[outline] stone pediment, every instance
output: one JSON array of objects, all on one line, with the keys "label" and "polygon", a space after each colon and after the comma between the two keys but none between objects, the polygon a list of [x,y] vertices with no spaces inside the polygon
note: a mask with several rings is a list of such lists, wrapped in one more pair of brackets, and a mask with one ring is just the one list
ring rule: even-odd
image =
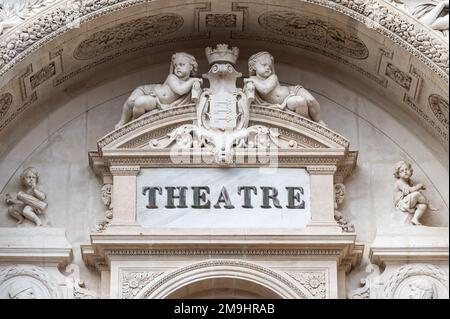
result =
[{"label": "stone pediment", "polygon": [[[261,125],[277,132],[277,146],[278,166],[283,167],[304,167],[314,165],[326,165],[337,166],[337,175],[341,176],[341,181],[350,173],[356,164],[357,152],[349,150],[349,141],[329,128],[291,112],[277,109],[271,107],[251,105],[249,125]],[[142,167],[149,167],[162,166],[173,167],[174,165],[171,161],[171,147],[155,149],[150,146],[151,142],[167,140],[175,129],[181,126],[196,122],[196,109],[194,104],[187,104],[182,106],[151,112],[117,129],[100,139],[97,145],[99,150],[89,153],[90,164],[96,173],[101,174],[107,173],[107,167],[113,165],[136,165]],[[191,167],[206,167],[205,163],[182,163],[176,166]],[[261,166],[261,163],[238,163],[234,162],[226,165],[231,166]],[[206,166],[217,167],[217,163],[211,163]],[[245,152],[252,152],[250,148]],[[195,147],[191,151],[196,152]]]}]

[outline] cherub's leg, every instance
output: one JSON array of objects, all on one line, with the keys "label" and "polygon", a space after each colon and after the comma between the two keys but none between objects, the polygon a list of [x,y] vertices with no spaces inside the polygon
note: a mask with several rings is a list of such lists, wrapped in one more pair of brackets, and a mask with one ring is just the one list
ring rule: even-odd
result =
[{"label": "cherub's leg", "polygon": [[142,89],[139,87],[133,91],[124,104],[122,110],[121,118],[119,122],[116,124],[115,128],[117,129],[130,121],[132,117],[133,113],[133,109],[135,104],[135,100],[144,94]]},{"label": "cherub's leg", "polygon": [[302,116],[309,118],[307,100],[300,96],[293,96],[288,98],[286,102],[286,106],[289,110],[293,111]]},{"label": "cherub's leg", "polygon": [[12,205],[8,207],[8,212],[10,216],[17,220],[17,224],[22,224],[25,219],[24,218],[15,205]]},{"label": "cherub's leg", "polygon": [[140,96],[135,100],[134,107],[132,113],[132,120],[134,120],[138,118],[143,115],[143,114],[156,108],[156,100],[154,97],[150,96]]},{"label": "cherub's leg", "polygon": [[308,107],[309,117],[314,121],[320,124],[325,126],[325,122],[320,119],[320,105],[316,99],[306,90],[302,88],[301,90],[300,88],[300,95],[304,97],[306,99]]},{"label": "cherub's leg", "polygon": [[413,218],[411,219],[411,223],[415,225],[422,225],[419,220],[421,217],[425,212],[427,208],[427,205],[425,204],[417,204],[415,212]]},{"label": "cherub's leg", "polygon": [[42,225],[42,221],[40,219],[35,213],[33,210],[33,208],[27,205],[27,206],[24,207],[23,211],[23,215],[28,219],[36,224],[36,226],[40,226]]}]

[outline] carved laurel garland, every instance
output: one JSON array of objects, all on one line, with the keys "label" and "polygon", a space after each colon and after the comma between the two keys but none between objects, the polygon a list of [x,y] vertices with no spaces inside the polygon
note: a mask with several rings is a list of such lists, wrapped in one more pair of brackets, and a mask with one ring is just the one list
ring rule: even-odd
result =
[{"label": "carved laurel garland", "polygon": [[[18,27],[1,38],[0,43],[0,75],[5,73],[24,57],[71,28],[74,23],[81,23],[102,15],[124,8],[147,2],[146,0],[70,0],[58,4],[35,19]],[[378,32],[388,37],[418,58],[427,65],[443,79],[448,82],[449,63],[447,49],[442,39],[435,34],[430,35],[428,30],[409,22],[398,13],[374,0],[302,0],[307,2],[330,8],[335,11],[340,12],[372,27]]]},{"label": "carved laurel garland", "polygon": [[14,277],[30,277],[35,279],[42,283],[47,289],[49,294],[52,299],[56,299],[60,298],[58,283],[43,269],[39,267],[30,265],[13,265],[5,268],[0,269],[0,285],[6,281]]},{"label": "carved laurel garland", "polygon": [[322,271],[310,271],[308,272],[286,272],[286,274],[293,278],[296,281],[302,285],[314,298],[319,299],[325,299],[327,296],[327,291],[326,272]]},{"label": "carved laurel garland", "polygon": [[174,271],[161,278],[140,297],[143,299],[148,299],[150,295],[154,292],[159,288],[169,281],[182,275],[199,269],[213,267],[222,266],[235,267],[252,270],[263,274],[269,278],[277,281],[282,283],[287,286],[291,289],[297,294],[299,298],[308,298],[305,293],[301,290],[292,282],[288,280],[283,276],[276,272],[261,266],[254,264],[240,261],[236,260],[212,260],[210,261],[202,262],[191,265]]},{"label": "carved laurel garland", "polygon": [[386,281],[383,292],[385,298],[392,299],[398,287],[403,281],[409,277],[423,275],[432,277],[440,281],[448,290],[448,276],[438,267],[434,265],[430,264],[409,264],[401,267]]},{"label": "carved laurel garland", "polygon": [[122,299],[134,299],[139,292],[149,283],[156,278],[162,275],[165,272],[123,272],[121,277],[122,283]]}]

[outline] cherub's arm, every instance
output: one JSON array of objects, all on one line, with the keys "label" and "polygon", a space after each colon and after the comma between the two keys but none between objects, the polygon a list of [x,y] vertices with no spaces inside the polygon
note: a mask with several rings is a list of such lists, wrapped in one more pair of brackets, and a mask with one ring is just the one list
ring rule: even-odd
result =
[{"label": "cherub's arm", "polygon": [[34,196],[35,196],[40,200],[44,201],[46,198],[46,194],[42,191],[43,190],[37,187],[36,187],[34,188],[33,189]]},{"label": "cherub's arm", "polygon": [[277,76],[273,74],[267,78],[263,80],[258,78],[255,76],[250,77],[249,80],[253,82],[257,91],[265,95],[269,93],[275,89],[279,84]]},{"label": "cherub's arm", "polygon": [[9,205],[13,205],[18,204],[16,205],[25,204],[22,201],[15,199],[12,198],[10,194],[6,194],[5,202]]},{"label": "cherub's arm", "polygon": [[201,79],[195,78],[188,78],[187,80],[183,81],[179,79],[179,78],[172,74],[170,74],[167,78],[165,84],[167,84],[173,92],[181,96],[182,95],[187,94],[191,89],[194,82],[197,81],[201,82]]},{"label": "cherub's arm", "polygon": [[412,191],[411,187],[408,184],[408,183],[401,179],[399,179],[396,183],[397,188],[402,192],[403,196],[405,196],[411,193]]}]

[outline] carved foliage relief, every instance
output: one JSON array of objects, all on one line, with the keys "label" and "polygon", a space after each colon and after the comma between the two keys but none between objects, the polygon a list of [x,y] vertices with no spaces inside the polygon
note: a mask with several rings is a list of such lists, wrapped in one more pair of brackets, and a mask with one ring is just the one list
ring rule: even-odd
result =
[{"label": "carved foliage relief", "polygon": [[174,14],[166,13],[164,14],[159,14],[141,18],[120,24],[108,29],[94,33],[91,37],[81,42],[74,52],[74,58],[81,60],[90,59],[95,57],[100,54],[122,47],[126,46],[132,43],[158,38],[177,31],[183,24],[183,19],[180,15]]},{"label": "carved foliage relief", "polygon": [[366,59],[369,54],[368,48],[358,37],[319,19],[314,19],[291,12],[281,11],[276,12],[269,12],[262,14],[259,18],[259,24],[267,30],[281,35],[299,40],[321,45],[328,49],[356,59]]}]

